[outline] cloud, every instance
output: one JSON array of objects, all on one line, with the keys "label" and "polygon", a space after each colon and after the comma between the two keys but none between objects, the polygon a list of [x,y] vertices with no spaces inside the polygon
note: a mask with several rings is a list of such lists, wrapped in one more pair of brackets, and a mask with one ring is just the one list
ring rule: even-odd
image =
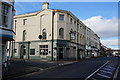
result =
[{"label": "cloud", "polygon": [[120,49],[120,42],[119,41],[120,39],[108,40],[110,39],[106,40],[101,40],[102,44],[103,44],[109,48],[116,49]]},{"label": "cloud", "polygon": [[118,40],[116,39],[114,40],[101,40],[102,43],[107,46],[118,46]]},{"label": "cloud", "polygon": [[110,19],[106,19],[101,16],[94,16],[85,20],[82,20],[85,24],[100,36],[101,38],[105,38],[116,37],[118,36],[118,19],[114,17]]}]

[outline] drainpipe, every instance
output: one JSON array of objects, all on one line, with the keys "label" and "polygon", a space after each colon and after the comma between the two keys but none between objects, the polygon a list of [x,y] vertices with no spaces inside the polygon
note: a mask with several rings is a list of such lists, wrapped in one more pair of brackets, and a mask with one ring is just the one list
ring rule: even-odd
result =
[{"label": "drainpipe", "polygon": [[55,12],[53,10],[52,15],[52,41],[51,50],[52,62],[53,60],[53,51],[54,39],[54,18]]},{"label": "drainpipe", "polygon": [[78,59],[78,24],[79,20],[77,20],[77,38],[76,36],[77,42],[77,46],[76,51],[77,49],[76,54],[76,62]]},{"label": "drainpipe", "polygon": [[11,53],[11,58],[13,58],[13,50],[14,52],[13,47],[13,41],[11,41],[12,43],[12,53],[11,51],[12,55]]},{"label": "drainpipe", "polygon": [[[85,39],[84,46],[85,44],[84,49],[84,56],[86,59],[86,27],[85,25],[85,29],[84,32],[85,30],[84,35],[85,35]],[[87,54],[87,56],[88,56],[88,55]]]}]

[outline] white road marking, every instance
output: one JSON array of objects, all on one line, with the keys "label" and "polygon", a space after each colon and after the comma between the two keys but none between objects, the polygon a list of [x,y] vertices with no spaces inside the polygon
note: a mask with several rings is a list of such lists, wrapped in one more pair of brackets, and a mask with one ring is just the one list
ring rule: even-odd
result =
[{"label": "white road marking", "polygon": [[106,66],[106,67],[111,69],[115,69],[115,68],[110,66]]},{"label": "white road marking", "polygon": [[112,69],[104,68],[102,69],[105,70],[112,71]]},{"label": "white road marking", "polygon": [[108,78],[112,78],[111,77],[98,73],[97,74],[97,75]]},{"label": "white road marking", "polygon": [[120,63],[117,68],[113,77],[113,80],[116,80],[117,78],[120,66]]},{"label": "white road marking", "polygon": [[112,74],[112,72],[110,72],[103,70],[99,70],[105,73],[107,73]]},{"label": "white road marking", "polygon": [[98,71],[110,61],[108,61],[100,67],[90,75],[84,80],[87,80],[88,79]]}]

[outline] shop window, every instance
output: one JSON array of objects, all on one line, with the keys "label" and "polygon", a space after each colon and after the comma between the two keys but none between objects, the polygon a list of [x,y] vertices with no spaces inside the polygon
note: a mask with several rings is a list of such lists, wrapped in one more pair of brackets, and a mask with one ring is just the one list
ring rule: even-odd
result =
[{"label": "shop window", "polygon": [[48,55],[48,45],[40,45],[40,55]]},{"label": "shop window", "polygon": [[17,49],[14,49],[14,53],[17,53]]},{"label": "shop window", "polygon": [[30,55],[35,55],[35,49],[30,49]]}]

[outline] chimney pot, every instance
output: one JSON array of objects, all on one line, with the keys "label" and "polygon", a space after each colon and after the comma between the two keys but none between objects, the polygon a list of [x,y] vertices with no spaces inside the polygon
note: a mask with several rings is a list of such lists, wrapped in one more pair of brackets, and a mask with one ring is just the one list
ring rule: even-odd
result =
[{"label": "chimney pot", "polygon": [[48,2],[44,2],[42,5],[42,9],[49,9],[49,3]]}]

